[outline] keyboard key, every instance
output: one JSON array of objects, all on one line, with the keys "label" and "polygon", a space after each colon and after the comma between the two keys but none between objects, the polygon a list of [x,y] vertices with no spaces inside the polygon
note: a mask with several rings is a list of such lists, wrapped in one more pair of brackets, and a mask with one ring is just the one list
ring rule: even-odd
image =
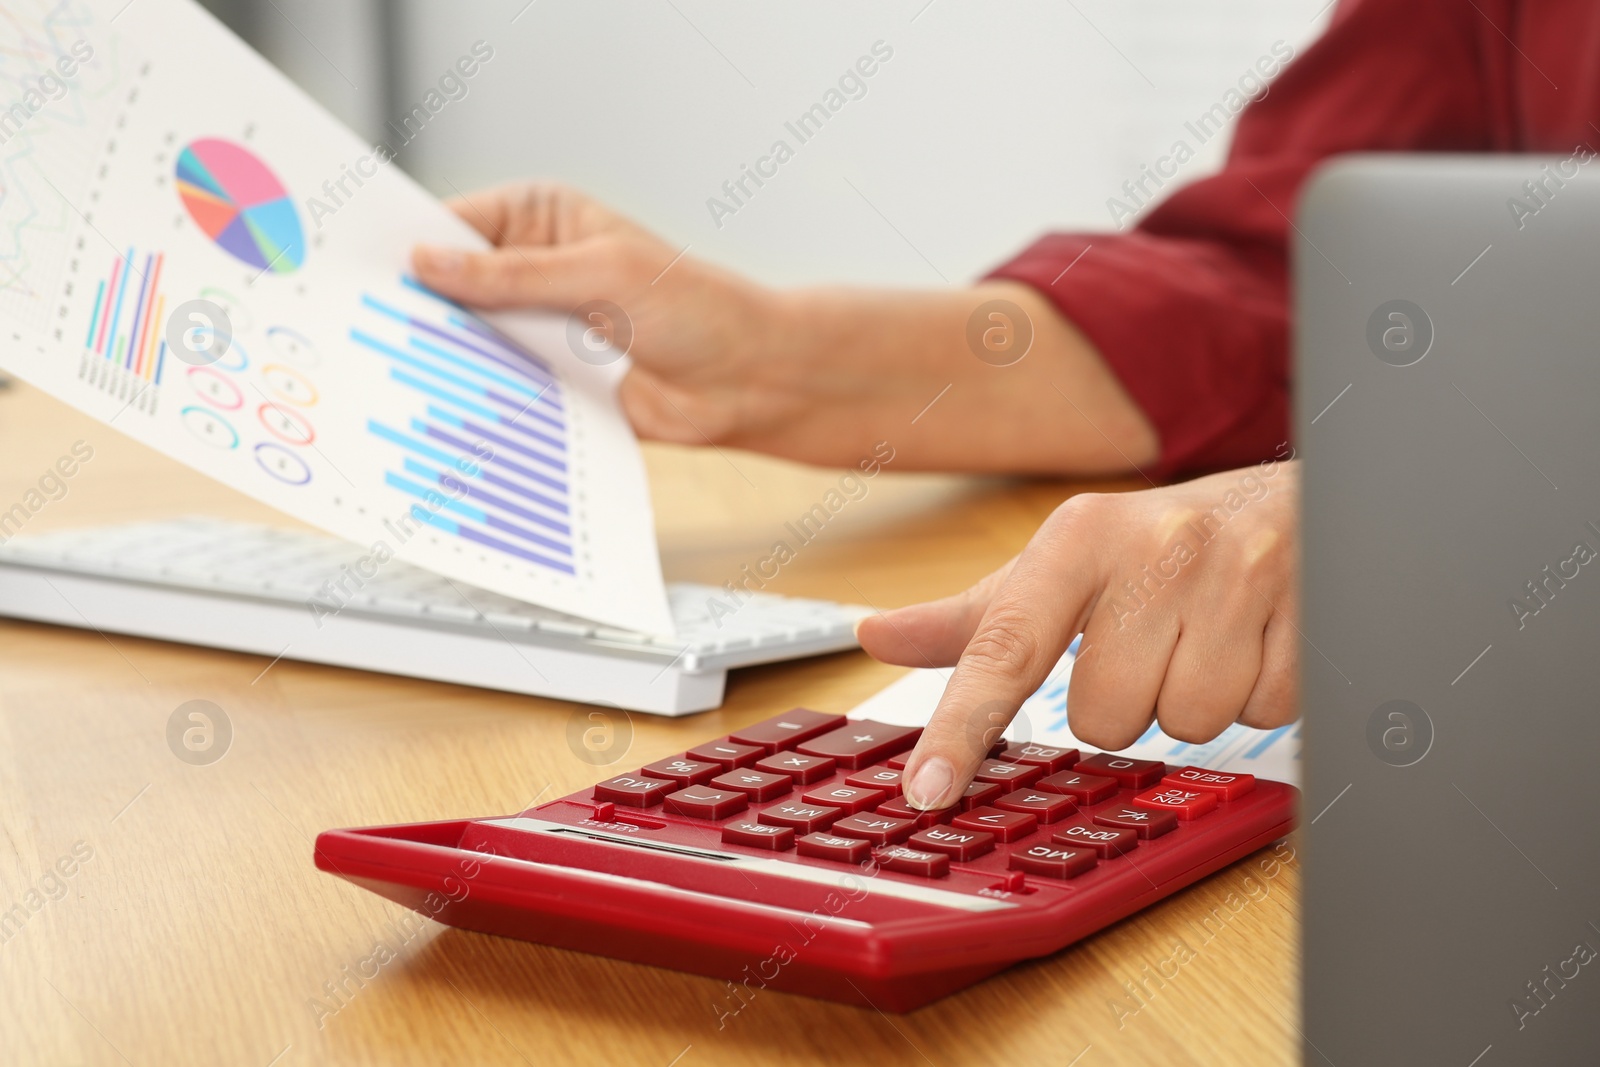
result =
[{"label": "keyboard key", "polygon": [[917,809],[910,806],[902,796],[880,803],[875,810],[879,813],[913,820],[915,826],[919,829],[947,822],[960,810],[955,807],[927,810]]},{"label": "keyboard key", "polygon": [[889,757],[913,747],[921,731],[920,727],[892,726],[867,720],[847,720],[844,726],[809,740],[798,746],[798,751],[807,754],[835,758],[843,768],[854,770],[883,761]]},{"label": "keyboard key", "polygon": [[883,791],[845,785],[823,785],[815,788],[802,795],[805,801],[815,804],[821,804],[839,808],[850,814],[874,807],[887,798]]},{"label": "keyboard key", "polygon": [[935,826],[921,830],[910,837],[908,844],[917,849],[944,853],[959,863],[974,859],[991,851],[995,844],[995,835],[991,832],[940,826]]},{"label": "keyboard key", "polygon": [[770,773],[780,773],[788,775],[796,784],[808,784],[833,776],[836,770],[836,763],[833,759],[790,752],[781,752],[755,762],[754,769]]},{"label": "keyboard key", "polygon": [[910,836],[915,828],[913,820],[874,813],[858,813],[836,821],[830,828],[833,834],[864,839],[876,845],[898,844]]},{"label": "keyboard key", "polygon": [[606,801],[633,807],[647,807],[657,805],[673,789],[676,783],[644,776],[620,775],[594,786],[593,799],[600,801]]},{"label": "keyboard key", "polygon": [[1163,784],[1213,792],[1223,801],[1231,801],[1252,791],[1256,785],[1254,775],[1213,771],[1190,766],[1167,775],[1163,780]]},{"label": "keyboard key", "polygon": [[1074,769],[1047,776],[1034,783],[1034,787],[1041,790],[1055,792],[1072,797],[1082,807],[1112,798],[1117,792],[1117,782],[1111,778],[1085,774]]},{"label": "keyboard key", "polygon": [[731,741],[760,748],[766,755],[789,749],[804,741],[837,728],[843,720],[840,716],[821,713],[802,708],[796,709],[737,730],[728,735]]},{"label": "keyboard key", "polygon": [[975,780],[1002,784],[1009,787],[1029,784],[1043,776],[1044,772],[1042,768],[1025,764],[994,759],[982,761],[974,775]]},{"label": "keyboard key", "polygon": [[664,807],[666,812],[702,819],[720,819],[742,812],[748,805],[748,799],[744,793],[738,791],[714,789],[708,786],[691,786],[669,794],[664,801]]},{"label": "keyboard key", "polygon": [[750,801],[758,802],[771,800],[790,792],[794,782],[786,775],[769,773],[749,768],[745,768],[725,773],[711,780],[710,785],[721,790],[732,790],[744,793]]},{"label": "keyboard key", "polygon": [[839,808],[795,802],[791,802],[764,809],[757,814],[757,821],[764,824],[789,827],[801,834],[810,834],[816,831],[824,830],[845,813]]},{"label": "keyboard key", "polygon": [[691,785],[702,784],[723,771],[719,764],[682,757],[676,757],[658,761],[643,768],[645,774],[677,783],[681,787]]},{"label": "keyboard key", "polygon": [[1159,782],[1166,772],[1166,765],[1162,761],[1139,760],[1106,753],[1098,753],[1079,760],[1073,768],[1086,773],[1112,778],[1123,788],[1145,789]]},{"label": "keyboard key", "polygon": [[1170,811],[1181,821],[1191,821],[1216,809],[1220,798],[1214,793],[1166,785],[1159,785],[1138,795],[1130,802],[1132,806],[1160,811]]},{"label": "keyboard key", "polygon": [[725,771],[751,765],[766,753],[754,746],[735,743],[724,738],[704,743],[689,750],[687,754],[688,758],[717,764]]},{"label": "keyboard key", "polygon": [[1033,814],[1002,810],[982,805],[952,818],[951,827],[991,832],[1002,842],[1010,842],[1034,832],[1038,826],[1038,818]]},{"label": "keyboard key", "polygon": [[865,839],[838,836],[822,832],[814,832],[797,839],[797,850],[800,855],[855,864],[860,863],[868,857],[873,845]]},{"label": "keyboard key", "polygon": [[1144,808],[1124,807],[1112,807],[1096,813],[1091,819],[1095,824],[1133,830],[1142,841],[1158,837],[1176,828],[1178,818],[1169,811],[1152,811]]},{"label": "keyboard key", "polygon": [[1078,811],[1078,804],[1072,797],[1060,794],[1020,788],[993,801],[992,806],[1007,811],[1032,813],[1044,824],[1056,823]]},{"label": "keyboard key", "polygon": [[960,810],[964,812],[980,806],[989,804],[995,799],[1004,794],[1004,787],[996,783],[973,781],[965,789],[958,803]]},{"label": "keyboard key", "polygon": [[1061,879],[1075,878],[1094,868],[1098,863],[1098,858],[1092,850],[1042,843],[1011,851],[1009,867],[1029,874]]},{"label": "keyboard key", "polygon": [[739,820],[723,826],[722,833],[722,842],[778,851],[788,850],[794,846],[795,834],[793,829],[788,827],[768,825],[748,820]]},{"label": "keyboard key", "polygon": [[941,853],[909,848],[904,846],[894,846],[877,851],[875,857],[880,866],[888,870],[927,877],[942,877],[949,873],[949,857]]},{"label": "keyboard key", "polygon": [[1047,774],[1071,768],[1079,759],[1080,754],[1077,749],[1046,746],[1028,742],[1011,742],[995,757],[1000,760],[1042,767]]},{"label": "keyboard key", "polygon": [[1138,843],[1138,835],[1131,829],[1096,825],[1087,821],[1074,821],[1055,828],[1052,840],[1063,844],[1092,849],[1103,859],[1121,855],[1135,848]]},{"label": "keyboard key", "polygon": [[847,785],[879,790],[891,797],[899,796],[902,788],[901,782],[902,772],[881,766],[867,768],[848,776],[845,781]]}]

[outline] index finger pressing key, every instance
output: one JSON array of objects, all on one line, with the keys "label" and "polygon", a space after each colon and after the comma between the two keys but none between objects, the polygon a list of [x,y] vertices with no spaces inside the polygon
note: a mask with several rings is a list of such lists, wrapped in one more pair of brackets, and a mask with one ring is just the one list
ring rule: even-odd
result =
[{"label": "index finger pressing key", "polygon": [[1096,560],[1078,545],[1090,543],[1076,536],[1070,544],[1057,524],[1047,522],[1017,561],[1009,577],[991,603],[955,669],[936,710],[906,766],[905,793],[908,803],[926,809],[947,806],[973,775],[982,759],[1024,702],[1047,677],[1093,607],[1099,589]]}]

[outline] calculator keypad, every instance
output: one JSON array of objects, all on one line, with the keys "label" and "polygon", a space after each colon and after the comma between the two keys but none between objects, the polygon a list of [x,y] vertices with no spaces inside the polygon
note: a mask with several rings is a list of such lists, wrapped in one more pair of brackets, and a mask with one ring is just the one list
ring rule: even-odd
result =
[{"label": "calculator keypad", "polygon": [[1036,885],[1067,882],[1118,863],[1134,850],[1165,847],[1166,835],[1200,832],[1208,818],[1256,788],[1253,777],[1192,767],[1170,770],[1164,763],[1023,742],[997,744],[953,807],[930,812],[911,807],[902,793],[903,762],[921,731],[797,710],[727,735],[594,786],[591,806],[595,819],[631,821],[643,828],[671,826],[673,821],[717,822],[724,848],[757,850],[784,862],[853,864],[915,878],[944,879],[961,870],[983,876],[984,893],[1032,893]]}]

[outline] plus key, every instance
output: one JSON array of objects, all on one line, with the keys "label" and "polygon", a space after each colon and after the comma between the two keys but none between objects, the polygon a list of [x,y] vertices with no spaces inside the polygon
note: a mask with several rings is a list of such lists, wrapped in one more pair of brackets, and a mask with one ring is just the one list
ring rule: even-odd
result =
[{"label": "plus key", "polygon": [[849,770],[857,770],[868,765],[882,762],[889,757],[913,747],[921,731],[920,727],[893,726],[868,720],[846,720],[845,725],[800,744],[795,751],[805,754],[835,759],[839,766]]}]

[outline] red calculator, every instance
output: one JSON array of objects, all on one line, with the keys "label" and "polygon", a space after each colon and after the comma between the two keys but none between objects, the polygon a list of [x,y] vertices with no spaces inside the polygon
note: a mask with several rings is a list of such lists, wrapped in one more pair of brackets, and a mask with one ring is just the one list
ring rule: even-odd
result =
[{"label": "red calculator", "polygon": [[904,802],[899,778],[921,730],[795,709],[512,816],[328,831],[316,840],[316,866],[450,925],[833,1000],[908,1012],[1022,960],[1051,954],[1284,836],[1293,826],[1299,793],[1289,785],[1238,774],[1029,743],[998,742],[956,806],[920,812]]}]

